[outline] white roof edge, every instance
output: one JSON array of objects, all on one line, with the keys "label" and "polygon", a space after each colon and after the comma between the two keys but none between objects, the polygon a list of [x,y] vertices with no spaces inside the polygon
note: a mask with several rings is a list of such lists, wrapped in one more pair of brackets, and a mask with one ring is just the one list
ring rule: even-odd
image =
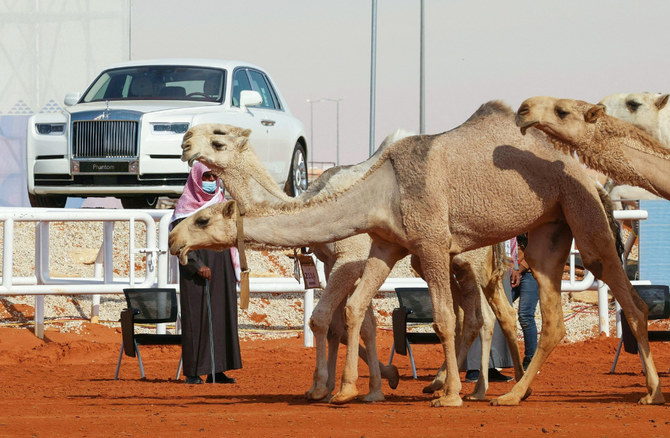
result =
[{"label": "white roof edge", "polygon": [[105,70],[114,68],[149,65],[180,65],[191,66],[214,67],[229,69],[240,66],[256,68],[263,70],[262,68],[251,63],[243,61],[235,60],[209,59],[207,58],[158,58],[154,59],[133,60],[117,63],[105,67]]}]

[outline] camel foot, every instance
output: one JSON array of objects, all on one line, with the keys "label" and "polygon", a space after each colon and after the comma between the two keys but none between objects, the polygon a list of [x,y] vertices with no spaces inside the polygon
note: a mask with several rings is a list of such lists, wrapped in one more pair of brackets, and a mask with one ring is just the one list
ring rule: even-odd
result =
[{"label": "camel foot", "polygon": [[361,400],[365,402],[376,402],[385,401],[385,398],[383,394],[380,390],[374,390],[360,398],[362,399]]},{"label": "camel foot", "polygon": [[399,383],[400,378],[398,370],[396,366],[390,364],[389,368],[391,368],[390,371],[386,371],[390,374],[387,378],[387,382],[390,388],[392,389],[396,389]]},{"label": "camel foot", "polygon": [[343,386],[338,393],[333,396],[330,400],[330,403],[335,404],[344,404],[350,401],[355,399],[358,395],[358,390],[354,387],[345,387]]},{"label": "camel foot", "polygon": [[665,403],[664,398],[661,392],[659,390],[655,397],[651,394],[648,394],[641,398],[638,402],[639,404],[644,405],[662,405]]},{"label": "camel foot", "polygon": [[446,394],[445,390],[442,388],[437,390],[432,393],[432,398],[436,399],[445,396]]},{"label": "camel foot", "polygon": [[526,392],[524,396],[523,396],[521,400],[526,400],[532,393],[532,389],[529,387]]},{"label": "camel foot", "polygon": [[484,401],[487,399],[486,398],[485,394],[480,394],[476,392],[469,394],[464,397],[464,400],[471,401]]},{"label": "camel foot", "polygon": [[510,392],[501,396],[496,399],[491,400],[490,405],[493,406],[517,406],[520,402],[520,398],[516,395]]},{"label": "camel foot", "polygon": [[456,394],[452,395],[446,395],[439,398],[431,401],[431,407],[457,407],[462,406],[463,402],[461,398]]},{"label": "camel foot", "polygon": [[438,391],[444,386],[444,382],[434,381],[432,383],[428,385],[423,388],[423,393],[433,394]]},{"label": "camel foot", "polygon": [[317,386],[310,389],[306,394],[307,399],[311,400],[316,401],[322,400],[330,396],[331,392],[333,392],[324,386]]}]

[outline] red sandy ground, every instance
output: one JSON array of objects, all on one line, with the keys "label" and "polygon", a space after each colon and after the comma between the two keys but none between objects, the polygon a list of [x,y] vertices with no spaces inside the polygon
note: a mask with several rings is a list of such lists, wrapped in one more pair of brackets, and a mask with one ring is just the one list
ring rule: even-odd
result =
[{"label": "red sandy ground", "polygon": [[[408,357],[395,356],[402,378],[396,391],[384,386],[386,402],[370,404],[355,402],[342,406],[307,402],[302,395],[311,383],[315,349],[302,347],[302,338],[242,341],[243,369],[229,372],[239,382],[234,385],[187,385],[174,380],[180,351],[178,347],[142,347],[147,380],[140,380],[137,359],[124,357],[119,381],[113,380],[120,339],[119,330],[88,323],[82,335],[47,330],[46,342],[38,340],[28,329],[0,328],[0,376],[2,383],[0,402],[0,436],[60,437],[65,436],[309,436],[378,437],[401,436],[568,436],[573,437],[670,436],[670,406],[640,406],[635,403],[646,390],[638,356],[622,353],[616,375],[609,374],[617,339],[602,337],[580,343],[559,345],[533,383],[533,395],[518,407],[493,407],[484,402],[465,402],[461,408],[430,408],[430,397],[421,393],[440,363],[440,349],[434,345],[413,346],[419,374],[418,381],[412,380]],[[653,343],[652,349],[665,391],[665,397],[670,402],[670,343]],[[389,332],[379,330],[379,356],[387,359],[392,338]],[[512,388],[512,383],[491,383],[489,395],[499,395]],[[367,371],[361,362],[359,389],[363,394],[368,384]],[[463,393],[469,392],[474,384],[464,383]]]}]

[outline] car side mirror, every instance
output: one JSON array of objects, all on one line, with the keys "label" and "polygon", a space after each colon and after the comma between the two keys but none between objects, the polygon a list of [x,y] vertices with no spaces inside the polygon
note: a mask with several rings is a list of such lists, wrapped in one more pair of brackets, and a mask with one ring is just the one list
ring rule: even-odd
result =
[{"label": "car side mirror", "polygon": [[72,93],[67,93],[64,99],[64,103],[66,106],[70,106],[74,105],[78,102],[81,97],[81,93],[79,92],[74,92]]},{"label": "car side mirror", "polygon": [[242,90],[240,96],[240,109],[244,111],[249,106],[256,106],[261,105],[263,101],[261,96],[259,92],[252,90]]}]

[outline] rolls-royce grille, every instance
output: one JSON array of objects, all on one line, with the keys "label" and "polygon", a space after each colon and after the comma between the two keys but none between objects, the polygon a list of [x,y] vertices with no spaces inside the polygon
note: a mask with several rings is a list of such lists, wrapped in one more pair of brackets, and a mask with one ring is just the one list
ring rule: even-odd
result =
[{"label": "rolls-royce grille", "polygon": [[73,158],[131,158],[137,156],[137,144],[138,122],[134,121],[123,121],[106,120],[102,121],[87,121],[73,122],[72,136]]}]

